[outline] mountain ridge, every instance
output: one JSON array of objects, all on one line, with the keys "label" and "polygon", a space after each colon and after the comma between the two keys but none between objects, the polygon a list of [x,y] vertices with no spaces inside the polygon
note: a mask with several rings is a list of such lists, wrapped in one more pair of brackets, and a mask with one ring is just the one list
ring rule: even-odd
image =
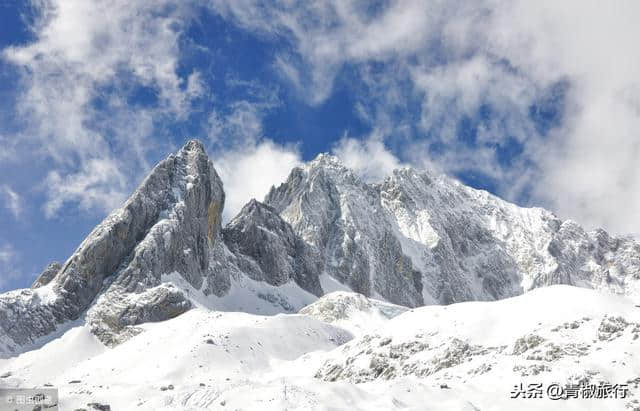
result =
[{"label": "mountain ridge", "polygon": [[[407,168],[396,170],[379,184],[367,184],[334,156],[324,154],[291,172],[285,182],[271,189],[262,203],[252,199],[224,228],[221,219],[225,195],[222,183],[201,142],[190,140],[181,150],[160,162],[121,208],[115,210],[96,227],[62,266],[49,265],[31,288],[0,294],[0,356],[12,356],[71,321],[86,321],[102,343],[113,347],[142,332],[141,323],[163,321],[183,314],[194,306],[193,289],[210,299],[213,307],[243,311],[247,301],[260,300],[283,312],[292,312],[338,286],[395,304],[410,307],[475,300],[495,300],[515,296],[535,288],[553,284],[565,284],[598,289],[638,298],[640,287],[640,246],[634,239],[613,237],[602,230],[587,232],[571,220],[561,220],[545,209],[519,207],[481,190],[470,188],[446,176]],[[246,301],[217,304],[234,291]]]}]

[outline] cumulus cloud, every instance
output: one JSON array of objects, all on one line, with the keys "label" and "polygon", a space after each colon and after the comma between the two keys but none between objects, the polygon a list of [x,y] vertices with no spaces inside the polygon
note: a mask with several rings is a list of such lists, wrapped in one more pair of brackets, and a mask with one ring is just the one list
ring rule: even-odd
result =
[{"label": "cumulus cloud", "polygon": [[332,151],[342,162],[346,166],[353,170],[368,182],[380,182],[386,177],[390,175],[393,170],[406,166],[401,163],[396,156],[385,147],[381,138],[374,134],[365,139],[358,139],[345,136],[334,146]]},{"label": "cumulus cloud", "polygon": [[209,119],[209,141],[211,157],[224,185],[226,196],[223,220],[228,221],[236,215],[251,198],[261,201],[273,185],[285,180],[292,168],[301,163],[301,158],[297,145],[287,145],[277,144],[263,134],[263,120],[266,113],[277,104],[272,93],[262,90],[255,94],[259,97],[251,101],[241,100],[228,105],[229,110],[225,112],[212,112]]},{"label": "cumulus cloud", "polygon": [[301,157],[296,147],[279,145],[268,139],[263,139],[234,149],[226,150],[217,155],[213,154],[214,165],[218,171],[223,182],[227,196],[223,216],[223,220],[228,221],[234,217],[247,202],[253,198],[261,201],[268,192],[271,186],[285,180],[293,168],[301,163]]},{"label": "cumulus cloud", "polygon": [[[333,150],[370,179],[379,178],[382,171],[401,163],[440,168],[450,173],[476,172],[495,182],[498,192],[509,199],[540,204],[591,227],[603,226],[616,232],[636,232],[640,217],[640,170],[635,164],[640,150],[640,83],[637,79],[640,51],[637,46],[639,3],[625,0],[612,5],[573,1],[546,3],[523,1],[387,1],[375,4],[359,0],[324,0],[313,2],[274,1],[268,8],[256,0],[157,1],[152,4],[119,0],[53,0],[36,2],[42,12],[33,29],[37,39],[32,43],[3,50],[3,58],[22,71],[17,109],[20,117],[29,119],[28,128],[18,135],[0,135],[0,159],[17,162],[22,156],[5,153],[31,153],[51,161],[46,179],[46,214],[53,215],[67,203],[77,204],[84,210],[109,208],[132,189],[131,185],[149,168],[147,152],[163,142],[148,143],[158,117],[188,118],[192,101],[208,94],[202,72],[176,74],[180,63],[180,37],[187,21],[200,4],[207,4],[222,17],[268,41],[278,42],[272,63],[283,79],[310,105],[322,104],[332,93],[336,78],[350,72],[358,117],[372,127],[374,135],[358,139],[347,135]],[[274,167],[273,181],[255,186],[266,187],[300,160],[297,148],[278,145],[264,137],[263,114],[280,103],[265,96],[278,94],[251,84],[241,86],[264,94],[258,98],[244,98],[215,109],[209,117],[211,143],[218,158],[234,159],[240,165],[260,154],[287,165],[284,172]],[[142,87],[155,97],[152,107],[130,105],[127,96]],[[547,104],[557,111],[557,118],[541,128],[534,111]],[[460,123],[475,121],[472,141],[461,140]],[[253,188],[237,197],[261,196],[264,188]],[[361,160],[368,155],[379,157],[375,167]],[[503,152],[516,151],[505,161]],[[237,211],[237,205],[230,205],[228,213]]]},{"label": "cumulus cloud", "polygon": [[591,225],[603,226],[618,232],[639,233],[640,215],[640,169],[637,165],[637,159],[640,154],[640,91],[637,74],[640,63],[640,52],[633,39],[640,35],[640,29],[634,17],[640,14],[640,5],[636,2],[621,2],[611,7],[603,8],[592,2],[568,4],[564,2],[540,9],[524,2],[517,4],[509,15],[499,16],[499,24],[505,28],[509,18],[513,33],[518,24],[531,39],[528,55],[507,36],[501,39],[506,53],[535,77],[545,78],[550,70],[565,74],[570,80],[572,85],[569,97],[567,114],[562,125],[549,142],[539,148],[537,160],[543,171],[539,184],[534,185],[537,198],[545,200],[565,216],[572,216]]},{"label": "cumulus cloud", "polygon": [[[54,0],[36,2],[40,15],[32,28],[37,38],[33,43],[4,49],[1,56],[20,70],[21,80],[16,109],[22,117],[29,118],[28,126],[17,135],[10,134],[0,137],[5,148],[11,147],[11,153],[34,153],[35,158],[51,160],[40,164],[50,164],[41,187],[47,198],[43,208],[46,217],[53,217],[66,205],[78,206],[79,211],[104,213],[120,205],[151,165],[147,161],[150,150],[167,152],[173,149],[170,143],[154,138],[155,121],[169,117],[179,121],[189,118],[192,100],[208,95],[207,85],[202,73],[195,71],[182,78],[176,73],[181,59],[180,38],[198,2],[163,0],[152,4],[105,0]],[[225,215],[228,220],[252,197],[261,199],[272,184],[283,179],[294,165],[301,162],[297,147],[278,145],[264,136],[262,122],[265,113],[279,105],[278,89],[239,79],[230,74],[225,80],[225,87],[244,97],[234,101],[216,102],[209,115],[208,132],[210,151],[225,182],[228,197]],[[140,89],[154,97],[151,106],[131,104],[131,95]],[[12,212],[17,212],[15,192],[6,189],[1,189]],[[33,156],[7,156],[12,162],[31,161]]]},{"label": "cumulus cloud", "polygon": [[[636,20],[640,10],[638,2],[626,1],[607,6],[594,2],[568,1],[550,3],[490,0],[477,2],[393,1],[374,5],[369,2],[334,0],[302,3],[281,1],[266,9],[253,0],[232,1],[212,0],[211,4],[220,14],[246,29],[270,38],[284,38],[292,45],[281,49],[273,63],[310,104],[321,104],[331,93],[334,81],[346,65],[354,69],[363,85],[358,112],[376,129],[385,131],[384,142],[401,160],[418,165],[430,162],[453,174],[465,170],[492,178],[501,194],[515,201],[527,196],[532,203],[546,206],[589,227],[603,226],[615,232],[637,232],[640,219],[640,168],[636,165],[639,152],[640,100],[637,73],[640,62],[640,50],[634,43],[640,32]],[[491,112],[475,126],[473,141],[460,141],[460,122],[483,116],[483,109]],[[347,139],[339,149],[353,153],[366,149]],[[515,148],[517,152],[506,161],[501,153]],[[543,127],[544,115],[559,117]],[[545,113],[545,103],[558,113]],[[560,87],[563,91],[557,100],[554,91]],[[538,108],[543,112],[542,118],[535,118]]]}]

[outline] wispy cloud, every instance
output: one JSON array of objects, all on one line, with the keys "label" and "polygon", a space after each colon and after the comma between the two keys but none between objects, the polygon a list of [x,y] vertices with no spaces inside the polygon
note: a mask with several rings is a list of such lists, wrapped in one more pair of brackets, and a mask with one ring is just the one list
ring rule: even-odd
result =
[{"label": "wispy cloud", "polygon": [[364,140],[352,138],[345,136],[334,146],[332,150],[335,155],[339,157],[343,164],[353,170],[369,182],[379,182],[391,174],[393,170],[404,166],[397,157],[384,146],[383,140],[379,134],[375,132]]},{"label": "wispy cloud", "polygon": [[9,243],[0,244],[0,290],[5,290],[12,280],[14,280],[19,277],[20,273],[17,269],[18,263],[20,258],[18,252]]},{"label": "wispy cloud", "polygon": [[[397,163],[440,168],[450,173],[471,172],[487,176],[506,198],[543,205],[590,226],[603,226],[617,232],[632,231],[640,222],[640,171],[636,164],[640,149],[640,84],[637,79],[640,51],[634,42],[640,33],[634,17],[640,13],[638,2],[624,1],[608,8],[592,2],[565,1],[545,4],[523,1],[387,1],[374,4],[357,0],[324,0],[313,2],[274,1],[268,8],[256,0],[162,1],[151,4],[101,0],[55,0],[35,2],[42,12],[34,26],[35,42],[3,50],[3,58],[21,71],[17,118],[29,118],[28,127],[17,134],[0,135],[2,161],[24,161],[24,154],[48,161],[46,213],[52,216],[66,204],[78,204],[82,210],[106,210],[133,188],[131,184],[148,168],[149,149],[170,150],[170,143],[153,139],[158,119],[189,119],[194,99],[211,98],[203,72],[179,73],[184,26],[203,3],[223,18],[275,45],[271,66],[307,105],[321,105],[333,94],[335,79],[341,77],[356,101],[354,112],[375,131],[369,135],[345,137],[334,149],[364,173],[372,175]],[[240,87],[264,94],[260,97],[248,95],[215,105],[209,117],[209,133],[219,159],[244,153],[251,158],[262,146],[267,154],[284,154],[283,164],[294,164],[300,158],[296,148],[277,145],[264,135],[264,115],[279,104],[274,89],[244,82]],[[139,88],[152,95],[153,105],[132,105],[128,100]],[[543,128],[535,110],[545,113],[549,106],[560,114]],[[473,141],[462,140],[460,128],[465,121],[473,122]],[[357,161],[362,155],[380,155],[378,168]],[[553,97],[557,84],[563,84],[561,99]],[[515,149],[506,162],[502,153]],[[227,88],[241,80],[229,78]]]},{"label": "wispy cloud", "polygon": [[122,170],[118,169],[114,162],[102,159],[90,159],[82,169],[77,173],[61,176],[59,172],[55,171],[50,172],[45,183],[48,188],[49,200],[45,206],[45,214],[51,218],[66,202],[73,202],[78,204],[81,210],[87,211],[99,205],[104,211],[109,211],[117,207],[126,200],[125,192],[128,186],[128,181]]},{"label": "wispy cloud", "polygon": [[12,189],[9,185],[5,184],[0,186],[0,197],[2,200],[4,207],[11,212],[13,216],[18,220],[22,215],[24,206],[23,201],[20,195]]},{"label": "wispy cloud", "polygon": [[[131,185],[148,166],[146,160],[148,148],[163,143],[147,144],[153,130],[153,121],[163,116],[184,117],[188,115],[191,100],[203,92],[199,74],[195,72],[182,79],[176,72],[179,56],[179,36],[188,11],[187,2],[180,4],[167,0],[151,4],[122,1],[105,1],[53,0],[37,2],[40,14],[33,27],[37,40],[26,45],[7,48],[2,53],[3,58],[19,69],[21,75],[17,110],[22,118],[30,118],[27,127],[19,131],[19,135],[6,135],[2,142],[19,141],[14,149],[31,156],[15,156],[14,161],[31,161],[34,156],[50,160],[50,171],[46,179],[48,200],[45,209],[50,216],[66,203],[80,202],[82,209],[105,211],[132,189]],[[139,87],[149,89],[155,99],[152,106],[130,105],[128,101]]]}]

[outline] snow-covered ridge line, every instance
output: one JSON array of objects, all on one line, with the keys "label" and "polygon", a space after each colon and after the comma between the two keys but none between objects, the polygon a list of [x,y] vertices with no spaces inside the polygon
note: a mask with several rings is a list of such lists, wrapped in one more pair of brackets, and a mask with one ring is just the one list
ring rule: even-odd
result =
[{"label": "snow-covered ridge line", "polygon": [[[293,169],[286,181],[269,192],[262,203],[252,199],[225,228],[220,225],[225,196],[222,183],[200,142],[193,140],[158,164],[126,203],[100,223],[62,266],[51,264],[31,288],[0,295],[0,356],[13,356],[72,321],[85,321],[103,344],[114,346],[142,332],[143,323],[163,321],[183,314],[198,304],[186,290],[196,290],[206,300],[213,299],[212,308],[248,310],[255,306],[270,312],[291,312],[334,289],[350,290],[385,302],[407,307],[480,300],[497,300],[521,294],[529,290],[553,284],[567,284],[640,298],[640,245],[632,239],[612,237],[602,230],[587,232],[571,220],[563,221],[544,209],[518,207],[485,192],[470,188],[446,176],[408,169],[397,170],[380,184],[367,184],[333,156],[322,155],[307,164]],[[240,305],[231,302],[235,297],[247,302]]]},{"label": "snow-covered ridge line", "polygon": [[571,220],[562,221],[552,213],[541,208],[525,208],[514,205],[484,191],[470,188],[447,176],[406,168],[396,170],[380,184],[367,184],[333,156],[324,154],[309,163],[293,170],[286,182],[272,189],[265,199],[293,228],[296,233],[325,256],[324,270],[356,291],[402,305],[443,304],[472,300],[494,300],[516,295],[535,288],[552,284],[568,284],[634,296],[639,296],[640,264],[640,245],[632,238],[614,238],[602,230],[587,232]]}]

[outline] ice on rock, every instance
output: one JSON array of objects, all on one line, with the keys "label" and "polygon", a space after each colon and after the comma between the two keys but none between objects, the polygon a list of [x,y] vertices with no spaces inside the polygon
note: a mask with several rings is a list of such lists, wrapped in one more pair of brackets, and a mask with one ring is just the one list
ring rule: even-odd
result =
[{"label": "ice on rock", "polygon": [[500,300],[555,283],[596,289],[637,299],[640,292],[640,245],[632,238],[614,237],[602,230],[588,232],[571,220],[563,221],[544,209],[518,207],[481,190],[472,189],[447,176],[410,169],[398,169],[378,185],[365,182],[333,156],[323,154],[307,164],[293,169],[285,182],[271,190],[262,203],[252,199],[226,227],[220,225],[225,196],[222,183],[200,142],[193,140],[158,164],[120,209],[116,210],[97,226],[64,264],[51,263],[30,289],[0,294],[0,356],[10,356],[37,344],[75,320],[85,321],[100,341],[113,347],[139,332],[143,323],[162,321],[179,316],[205,301],[208,308],[254,312],[294,312],[328,292],[342,289],[404,307],[482,300]]}]

